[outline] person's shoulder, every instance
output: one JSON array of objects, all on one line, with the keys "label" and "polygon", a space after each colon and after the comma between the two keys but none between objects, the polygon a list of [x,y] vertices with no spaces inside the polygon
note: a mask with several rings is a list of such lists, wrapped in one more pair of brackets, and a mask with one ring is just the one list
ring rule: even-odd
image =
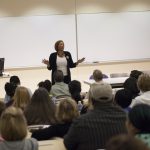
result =
[{"label": "person's shoulder", "polygon": [[89,120],[90,116],[90,113],[85,113],[87,114],[84,114],[80,116],[73,121],[74,126],[78,127],[79,126],[85,126]]},{"label": "person's shoulder", "polygon": [[56,53],[58,52],[54,52],[49,55],[51,56],[58,54]]},{"label": "person's shoulder", "polygon": [[72,54],[68,51],[64,51],[65,55],[70,55]]},{"label": "person's shoulder", "polygon": [[25,139],[26,148],[27,146],[29,149],[30,150],[30,148],[33,150],[37,150],[38,148],[38,141],[37,140],[33,138],[28,138],[30,139]]}]

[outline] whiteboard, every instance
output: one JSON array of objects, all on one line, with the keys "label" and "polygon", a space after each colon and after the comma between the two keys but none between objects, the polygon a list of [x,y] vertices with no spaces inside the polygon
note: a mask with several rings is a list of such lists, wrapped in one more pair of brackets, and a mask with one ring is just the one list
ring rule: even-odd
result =
[{"label": "whiteboard", "polygon": [[148,11],[146,12],[133,12],[111,13],[88,14],[79,14],[77,17],[78,31],[77,29],[78,35],[78,49],[79,49],[78,53],[79,57],[84,56],[86,57],[86,61],[89,62],[100,61],[121,61],[130,60],[149,59],[150,57],[150,12]]},{"label": "whiteboard", "polygon": [[44,65],[41,62],[43,58],[44,58],[48,59],[50,54],[51,53],[55,51],[54,49],[54,45],[57,40],[63,40],[65,44],[65,50],[70,51],[75,62],[77,58],[76,47],[76,41],[75,20],[75,16],[73,15],[51,15],[49,16],[36,16],[12,17],[8,17],[0,18],[0,57],[4,57],[5,59],[5,68],[26,67],[33,67],[40,66]]}]

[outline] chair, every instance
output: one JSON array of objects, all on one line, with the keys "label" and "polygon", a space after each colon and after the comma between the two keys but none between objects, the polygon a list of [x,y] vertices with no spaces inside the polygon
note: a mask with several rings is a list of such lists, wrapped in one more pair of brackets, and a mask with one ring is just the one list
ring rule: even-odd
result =
[{"label": "chair", "polygon": [[111,78],[124,77],[129,77],[129,74],[127,73],[111,73],[110,75],[110,79]]},{"label": "chair", "polygon": [[[105,74],[103,74],[103,79],[106,78],[107,78],[109,77]],[[91,75],[89,79],[93,79],[93,75]]]}]

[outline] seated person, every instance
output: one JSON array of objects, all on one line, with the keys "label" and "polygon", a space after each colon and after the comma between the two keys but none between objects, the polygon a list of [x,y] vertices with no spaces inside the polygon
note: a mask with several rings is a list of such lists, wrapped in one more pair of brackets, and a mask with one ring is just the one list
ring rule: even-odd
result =
[{"label": "seated person", "polygon": [[114,98],[115,103],[120,106],[120,107],[124,109],[125,113],[126,112],[130,111],[130,108],[129,107],[132,101],[132,96],[131,92],[126,89],[121,89],[117,91]]},{"label": "seated person", "polygon": [[146,104],[150,105],[150,75],[146,74],[143,74],[139,76],[137,83],[138,88],[140,89],[141,95],[138,96],[133,99],[131,104],[130,106],[131,108],[136,105],[139,104]]},{"label": "seated person", "polygon": [[93,84],[90,86],[89,95],[89,101],[93,108],[92,110],[87,112],[86,114],[82,115],[75,120],[67,133],[64,138],[64,144],[68,150],[89,150],[104,149],[106,143],[111,137],[122,133],[126,133],[125,122],[126,118],[126,114],[120,107],[113,105],[113,98],[112,89],[110,85],[106,83],[103,83],[99,84]]},{"label": "seated person", "polygon": [[[9,96],[9,100],[7,99],[9,101],[3,101],[6,103],[6,107],[8,107],[12,105],[14,101],[13,96],[14,98],[15,91],[17,87],[16,85],[12,83],[6,82],[5,87],[5,91],[8,99]],[[6,97],[5,96],[5,98],[6,98]]]},{"label": "seated person", "polygon": [[60,70],[56,70],[54,73],[54,79],[55,83],[56,84],[52,85],[51,92],[50,92],[52,96],[58,97],[63,96],[69,96],[70,98],[69,87],[68,89],[68,84],[64,83],[64,79],[63,81],[64,77],[63,72]]},{"label": "seated person", "polygon": [[[12,96],[11,96],[8,94],[7,93],[6,89],[7,91],[6,87],[7,88],[6,86],[9,85],[7,83],[9,83],[16,87],[20,85],[20,83],[21,85],[20,80],[18,76],[11,76],[9,82],[6,83],[5,86],[6,96],[5,94],[4,102],[7,103],[10,101],[12,100]],[[11,103],[12,102],[10,102],[10,103]]]},{"label": "seated person", "polygon": [[70,126],[73,120],[79,116],[78,110],[77,109],[77,105],[75,101],[70,99],[66,99],[68,98],[65,99],[60,101],[60,104],[59,102],[58,107],[56,113],[56,117],[58,121],[58,123],[54,125],[49,126],[48,128],[37,130],[32,133],[32,137],[36,138],[38,140],[47,140],[54,137],[62,137],[67,133]]},{"label": "seated person", "polygon": [[150,106],[145,104],[139,104],[135,106],[130,110],[130,112],[128,114],[128,118],[126,124],[129,135],[134,136],[140,139],[144,142],[150,147]]},{"label": "seated person", "polygon": [[77,101],[82,101],[84,97],[81,95],[81,83],[80,82],[76,80],[72,80],[68,85],[70,94],[71,94],[72,99],[76,101],[77,104],[79,102]]},{"label": "seated person", "polygon": [[102,72],[100,70],[96,69],[95,71],[94,69],[92,76],[91,74],[90,79],[94,79],[96,81],[94,82],[99,82],[100,81],[104,78],[108,78],[108,76],[104,74],[102,74]]},{"label": "seated person", "polygon": [[139,96],[140,91],[137,85],[137,81],[140,75],[143,74],[141,71],[136,70],[132,70],[130,74],[130,77],[127,79],[126,80],[123,85],[124,89],[125,89],[131,92],[132,96],[132,99],[138,96]]},{"label": "seated person", "polygon": [[36,140],[32,138],[26,139],[27,133],[27,126],[25,118],[21,109],[14,107],[10,107],[4,110],[0,119],[0,132],[3,139],[4,140],[0,142],[0,149],[3,150],[38,150],[38,144],[37,140]]},{"label": "seated person", "polygon": [[56,107],[52,100],[51,99],[48,92],[45,88],[38,88],[34,93],[32,97],[31,98],[31,102],[27,105],[25,110],[24,113],[27,120],[28,127],[30,125],[46,125],[55,124],[56,122],[55,111]]}]

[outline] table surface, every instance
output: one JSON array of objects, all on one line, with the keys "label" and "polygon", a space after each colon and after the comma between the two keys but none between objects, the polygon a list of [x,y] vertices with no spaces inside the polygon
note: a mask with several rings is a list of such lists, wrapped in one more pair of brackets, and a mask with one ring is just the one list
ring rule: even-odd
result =
[{"label": "table surface", "polygon": [[[116,78],[107,78],[103,79],[104,82],[109,83],[112,87],[113,88],[117,88],[118,87],[119,88],[123,86],[123,84],[127,78],[130,78],[128,77],[118,77]],[[84,80],[84,83],[90,85],[94,83],[95,82],[92,78],[91,80]]]}]

